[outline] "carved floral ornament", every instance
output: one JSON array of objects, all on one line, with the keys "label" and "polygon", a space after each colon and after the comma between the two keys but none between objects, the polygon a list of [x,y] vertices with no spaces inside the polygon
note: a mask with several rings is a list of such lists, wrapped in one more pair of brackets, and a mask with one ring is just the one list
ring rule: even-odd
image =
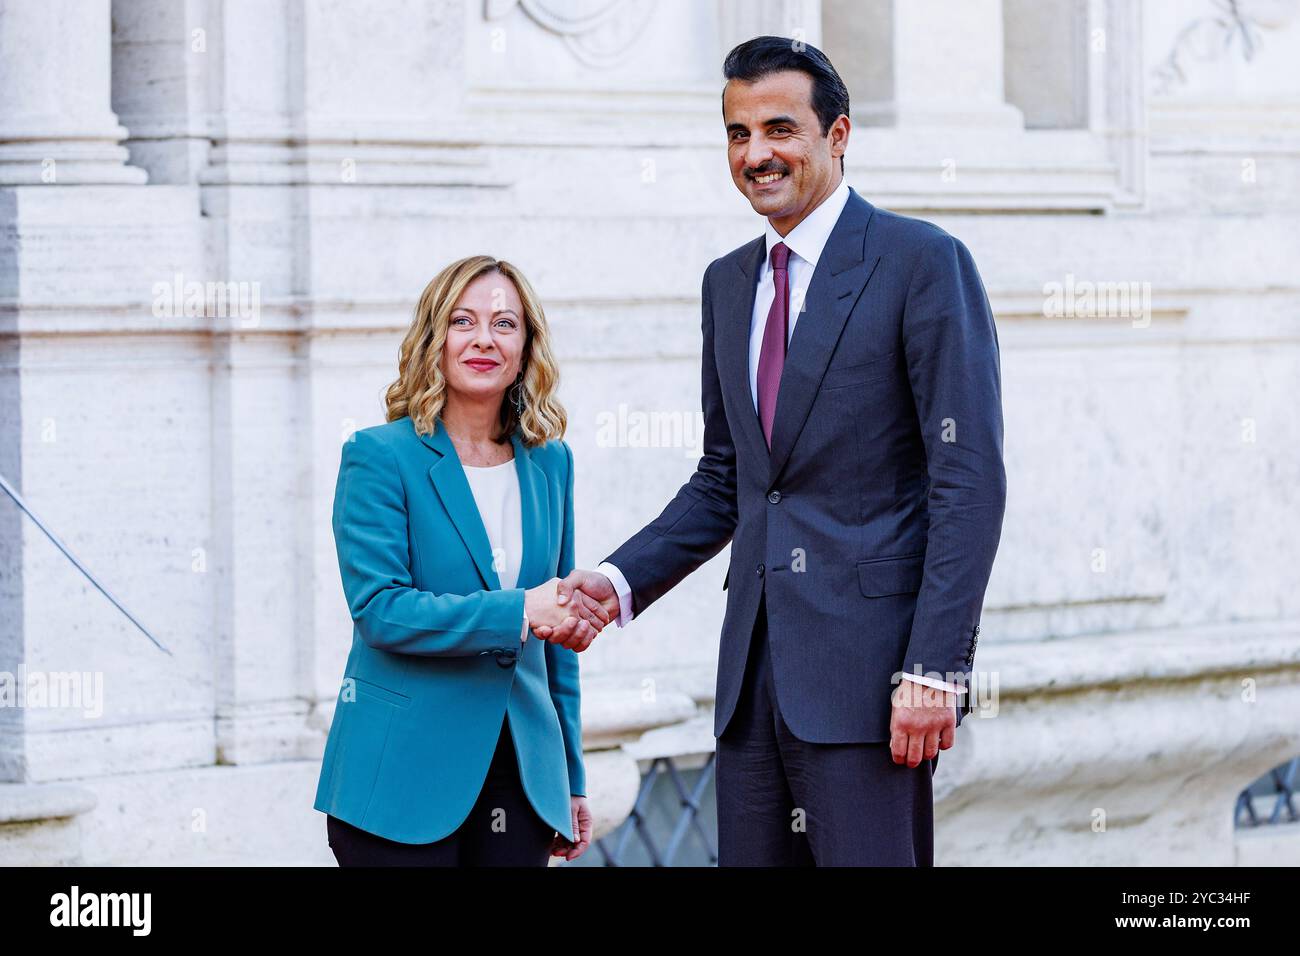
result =
[{"label": "carved floral ornament", "polygon": [[562,38],[575,58],[585,65],[597,68],[609,68],[619,64],[624,54],[635,44],[653,12],[653,0],[485,0],[484,17],[489,22],[503,19],[517,7],[521,7],[536,24]]},{"label": "carved floral ornament", "polygon": [[1211,0],[1212,12],[1191,21],[1179,31],[1167,56],[1154,70],[1155,84],[1153,91],[1156,95],[1168,94],[1177,86],[1187,84],[1187,58],[1205,62],[1218,59],[1239,43],[1243,60],[1250,61],[1261,41],[1263,30],[1279,30],[1292,22],[1300,11],[1300,0]]}]

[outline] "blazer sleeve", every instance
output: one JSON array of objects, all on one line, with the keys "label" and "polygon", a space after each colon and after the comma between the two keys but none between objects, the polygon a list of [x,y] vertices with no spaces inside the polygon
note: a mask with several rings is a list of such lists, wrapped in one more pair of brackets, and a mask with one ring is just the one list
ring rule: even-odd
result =
[{"label": "blazer sleeve", "polygon": [[363,429],[344,442],[334,504],[332,523],[344,591],[358,634],[371,647],[397,653],[443,657],[464,657],[501,652],[518,653],[525,589],[483,590],[468,594],[438,594],[414,588],[410,567],[406,497],[392,448]]},{"label": "blazer sleeve", "polygon": [[694,473],[656,519],[632,537],[605,560],[619,569],[632,589],[633,615],[638,615],[693,571],[721,551],[732,538],[738,522],[736,452],[725,409],[716,362],[709,275],[713,268],[711,264],[703,277],[701,294],[702,328],[701,397],[704,426],[703,454]]},{"label": "blazer sleeve", "polygon": [[927,461],[929,526],[923,575],[903,668],[904,673],[937,674],[943,680],[970,673],[985,591],[1000,538],[1006,494],[999,350],[993,315],[974,262],[966,247],[952,236],[938,231],[919,248],[906,300],[902,326],[906,363]]},{"label": "blazer sleeve", "polygon": [[[571,796],[586,796],[581,729],[579,664],[577,651],[546,641],[545,648],[549,689],[560,723],[564,742]],[[561,442],[566,452],[567,470],[562,537],[557,576],[563,578],[572,571],[575,563],[574,528],[574,465],[572,452],[567,443]]]}]

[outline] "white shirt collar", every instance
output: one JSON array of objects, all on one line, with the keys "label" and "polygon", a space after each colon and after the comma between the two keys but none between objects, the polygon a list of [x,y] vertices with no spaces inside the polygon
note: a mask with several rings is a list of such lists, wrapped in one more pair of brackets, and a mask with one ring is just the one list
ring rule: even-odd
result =
[{"label": "white shirt collar", "polygon": [[839,186],[784,237],[777,232],[769,220],[765,220],[765,239],[764,272],[770,270],[770,250],[778,243],[784,242],[791,252],[815,267],[832,231],[849,199],[849,188],[846,178],[842,176]]}]

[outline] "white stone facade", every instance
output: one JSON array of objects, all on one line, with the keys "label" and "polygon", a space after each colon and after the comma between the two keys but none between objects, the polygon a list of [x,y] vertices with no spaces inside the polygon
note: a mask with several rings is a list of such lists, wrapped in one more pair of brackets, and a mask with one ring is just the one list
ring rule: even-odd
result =
[{"label": "white stone facade", "polygon": [[[699,280],[707,263],[762,231],[728,174],[720,112],[721,58],[736,41],[769,32],[820,45],[842,71],[854,100],[847,178],[872,203],[939,222],[972,249],[995,308],[1002,351],[1009,503],[976,658],[990,710],[967,721],[937,771],[937,864],[1300,863],[1295,827],[1233,832],[1233,799],[1253,778],[1300,752],[1300,416],[1300,1],[1240,0],[1238,21],[1207,0],[104,0],[0,0],[0,474],[172,653],[159,652],[0,494],[0,673],[88,675],[79,706],[0,707],[0,863],[331,863],[322,816],[310,806],[350,632],[329,523],[341,441],[353,430],[383,421],[382,398],[419,290],[449,260],[481,251],[514,261],[539,289],[558,343],[577,474],[578,564],[592,566],[663,508],[698,458]],[[708,753],[725,551],[624,631],[607,631],[582,658],[588,775],[602,831],[623,819],[635,795],[638,758]]]}]

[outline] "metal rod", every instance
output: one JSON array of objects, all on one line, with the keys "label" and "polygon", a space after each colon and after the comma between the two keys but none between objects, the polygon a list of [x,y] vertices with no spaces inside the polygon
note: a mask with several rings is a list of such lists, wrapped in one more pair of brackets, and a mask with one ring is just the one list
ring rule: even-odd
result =
[{"label": "metal rod", "polygon": [[95,576],[64,544],[54,533],[34,512],[19,493],[4,477],[0,474],[0,489],[9,495],[19,507],[91,583],[106,597],[143,633],[162,651],[171,656],[170,650],[163,646],[135,616],[131,614]]}]

